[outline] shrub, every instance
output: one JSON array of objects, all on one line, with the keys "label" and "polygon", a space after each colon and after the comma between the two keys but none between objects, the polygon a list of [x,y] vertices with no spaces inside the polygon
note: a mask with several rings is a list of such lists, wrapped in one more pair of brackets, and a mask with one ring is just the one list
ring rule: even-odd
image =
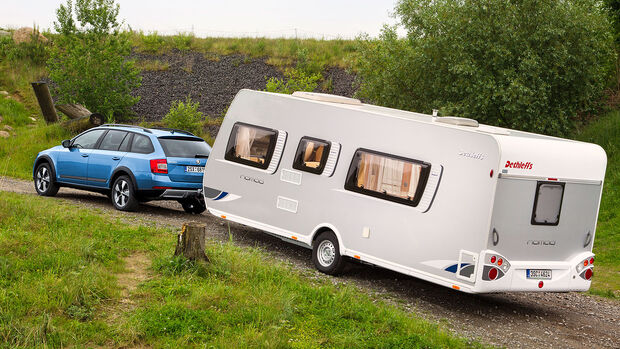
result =
[{"label": "shrub", "polygon": [[192,102],[191,98],[188,96],[185,101],[173,101],[170,110],[166,116],[162,120],[167,127],[172,128],[185,130],[197,134],[201,133],[202,122],[205,120],[202,112],[198,111],[199,103],[197,102]]},{"label": "shrub", "polygon": [[590,112],[596,107],[609,78],[614,59],[613,41],[608,20],[596,0],[510,0],[453,1],[449,0],[399,0],[395,11],[407,33],[406,38],[399,38],[395,27],[385,27],[377,40],[362,36],[358,41],[359,56],[357,66],[360,89],[357,96],[381,105],[423,112],[439,109],[442,114],[470,117],[495,125],[557,135],[567,135],[573,127],[573,119],[577,114]]},{"label": "shrub", "polygon": [[110,119],[120,120],[130,115],[130,107],[140,99],[130,94],[133,89],[139,87],[141,79],[133,60],[126,59],[131,50],[128,32],[121,31],[121,24],[117,20],[119,6],[112,0],[77,0],[74,9],[70,0],[65,5],[61,5],[57,11],[57,22],[54,22],[54,28],[59,33],[55,40],[48,63],[51,78],[54,82],[54,93],[61,103],[80,103],[92,111],[102,113]]},{"label": "shrub", "polygon": [[145,36],[141,31],[140,38],[142,42],[143,46],[143,51],[151,53],[156,53],[161,50],[165,43],[163,37],[160,36],[157,31],[154,31]]},{"label": "shrub", "polygon": [[48,57],[46,39],[43,40],[37,27],[36,26],[30,36],[30,40],[18,43],[15,42],[11,36],[0,37],[0,58],[4,58],[9,61],[14,62],[22,60],[28,60],[37,65],[43,65]]},{"label": "shrub", "polygon": [[287,94],[291,94],[296,91],[314,91],[318,85],[318,81],[322,78],[320,74],[310,74],[298,69],[288,69],[284,74],[286,79],[281,79],[273,77],[269,78],[266,85],[266,91]]}]

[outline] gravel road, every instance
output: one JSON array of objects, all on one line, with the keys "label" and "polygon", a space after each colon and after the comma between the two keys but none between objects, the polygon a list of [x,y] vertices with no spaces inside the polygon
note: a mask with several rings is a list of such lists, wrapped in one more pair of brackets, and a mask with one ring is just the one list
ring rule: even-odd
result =
[{"label": "gravel road", "polygon": [[[469,295],[417,279],[380,268],[354,264],[349,265],[342,277],[332,277],[317,273],[312,264],[310,250],[289,244],[251,228],[236,224],[230,224],[235,243],[244,246],[256,246],[263,249],[279,260],[283,261],[311,277],[328,279],[335,283],[351,284],[374,296],[388,301],[404,309],[414,312],[427,319],[437,323],[458,335],[477,340],[487,344],[515,348],[620,348],[620,302],[576,293],[526,293]],[[186,214],[177,202],[156,202],[142,205],[137,213],[125,213],[114,210],[106,196],[76,190],[63,188],[53,200],[66,200],[78,206],[93,208],[131,224],[164,225],[179,227],[185,222],[197,220],[205,223],[212,239],[228,240],[227,228],[221,219],[205,214],[196,217]],[[35,193],[32,182],[0,177],[0,190],[31,194]]]}]

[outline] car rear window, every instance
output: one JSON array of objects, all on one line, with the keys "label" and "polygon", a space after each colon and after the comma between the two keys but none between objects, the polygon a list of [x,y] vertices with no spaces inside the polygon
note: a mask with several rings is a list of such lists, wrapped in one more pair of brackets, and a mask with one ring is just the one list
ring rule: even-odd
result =
[{"label": "car rear window", "polygon": [[167,157],[180,157],[185,158],[206,157],[210,156],[211,148],[205,141],[192,138],[158,138]]}]

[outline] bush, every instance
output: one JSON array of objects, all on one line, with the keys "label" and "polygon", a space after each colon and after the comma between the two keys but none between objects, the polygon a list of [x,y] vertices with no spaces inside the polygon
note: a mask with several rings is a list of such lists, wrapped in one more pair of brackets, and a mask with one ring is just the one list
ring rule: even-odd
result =
[{"label": "bush", "polygon": [[381,105],[428,113],[433,109],[440,109],[441,114],[470,117],[489,124],[549,134],[566,135],[572,130],[576,115],[593,111],[597,104],[608,81],[614,60],[613,41],[608,20],[596,0],[510,0],[455,1],[447,0],[398,0],[396,12],[408,35],[403,40],[397,36],[396,27],[385,27],[377,40],[362,36],[358,41],[359,56],[357,66],[360,89],[357,96]]},{"label": "bush", "polygon": [[163,37],[160,36],[157,31],[154,31],[145,36],[141,31],[140,38],[142,42],[144,51],[150,53],[154,54],[159,52],[163,47],[165,43]]},{"label": "bush", "polygon": [[52,86],[55,94],[61,103],[80,103],[92,111],[104,114],[110,119],[118,120],[127,118],[131,113],[130,109],[140,98],[131,95],[132,90],[140,86],[139,70],[134,66],[134,61],[126,59],[131,51],[129,32],[121,32],[121,24],[117,20],[119,6],[112,0],[76,0],[74,17],[72,2],[68,0],[66,5],[61,5],[57,11],[57,22],[54,22],[54,28],[59,33],[55,40],[48,63],[51,79],[55,82]]},{"label": "bush", "polygon": [[322,78],[320,74],[310,74],[298,69],[289,69],[284,73],[286,80],[273,77],[269,78],[266,85],[266,91],[287,94],[291,94],[296,91],[314,91],[318,85],[318,81]]},{"label": "bush", "polygon": [[197,134],[201,134],[202,123],[205,119],[202,112],[198,111],[199,103],[197,102],[193,103],[191,99],[188,95],[185,102],[181,101],[173,101],[169,112],[162,120],[167,127],[184,130]]}]

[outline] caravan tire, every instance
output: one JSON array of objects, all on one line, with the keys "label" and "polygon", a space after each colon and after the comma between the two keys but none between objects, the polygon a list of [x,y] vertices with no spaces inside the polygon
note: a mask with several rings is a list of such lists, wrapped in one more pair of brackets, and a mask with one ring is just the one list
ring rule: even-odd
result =
[{"label": "caravan tire", "polygon": [[331,275],[338,275],[343,271],[345,264],[345,260],[340,254],[339,243],[335,235],[332,231],[324,231],[317,237],[313,243],[313,247],[312,258],[316,268],[322,272]]}]

